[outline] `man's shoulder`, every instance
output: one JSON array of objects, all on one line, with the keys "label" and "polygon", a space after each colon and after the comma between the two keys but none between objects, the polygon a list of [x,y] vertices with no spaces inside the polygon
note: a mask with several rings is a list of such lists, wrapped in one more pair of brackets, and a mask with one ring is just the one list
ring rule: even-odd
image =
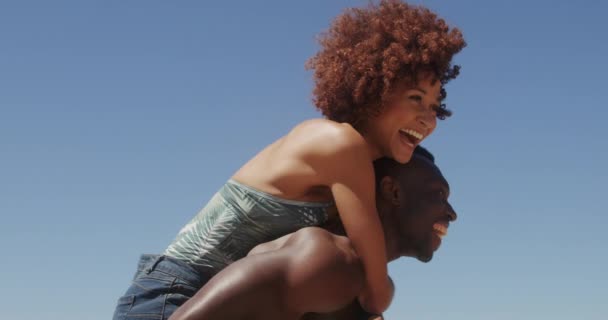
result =
[{"label": "man's shoulder", "polygon": [[292,241],[294,245],[299,245],[318,246],[332,248],[340,248],[350,244],[350,240],[344,236],[335,234],[327,230],[320,227],[307,227],[298,230],[294,233],[292,237]]},{"label": "man's shoulder", "polygon": [[300,311],[311,312],[332,312],[352,302],[362,290],[365,278],[362,262],[352,247],[350,240],[346,237],[333,234],[323,229],[315,227],[301,229],[293,234],[291,240],[287,241],[281,250],[288,256],[289,261],[285,276],[289,288],[297,293],[289,303]]},{"label": "man's shoulder", "polygon": [[348,268],[354,271],[362,270],[362,263],[356,252],[353,248],[350,239],[341,235],[334,234],[324,229],[317,227],[308,227],[299,230],[293,234],[293,239],[285,244],[292,247],[287,249],[298,259],[309,259],[323,269],[323,265],[330,267]]},{"label": "man's shoulder", "polygon": [[275,240],[259,245],[252,250],[249,255],[267,254],[270,253],[282,259],[287,259],[289,267],[285,269],[288,272],[302,273],[301,265],[306,265],[306,271],[328,274],[328,275],[337,270],[351,281],[356,282],[363,281],[364,275],[362,262],[352,246],[350,239],[344,236],[335,234],[319,227],[307,227]]}]

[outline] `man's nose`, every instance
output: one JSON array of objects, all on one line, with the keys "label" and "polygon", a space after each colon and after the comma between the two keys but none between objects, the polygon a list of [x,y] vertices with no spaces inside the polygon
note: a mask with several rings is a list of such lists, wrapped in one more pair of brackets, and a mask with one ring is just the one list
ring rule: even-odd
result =
[{"label": "man's nose", "polygon": [[448,216],[450,220],[451,221],[455,221],[457,218],[457,214],[453,208],[449,203],[448,206]]}]

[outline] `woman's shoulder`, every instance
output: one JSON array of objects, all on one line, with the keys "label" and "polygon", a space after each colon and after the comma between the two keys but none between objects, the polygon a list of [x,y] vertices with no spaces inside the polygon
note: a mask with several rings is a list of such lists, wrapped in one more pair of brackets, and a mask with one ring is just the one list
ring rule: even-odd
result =
[{"label": "woman's shoulder", "polygon": [[311,119],[303,121],[296,125],[292,130],[321,130],[330,132],[335,131],[341,132],[342,131],[352,131],[357,132],[350,124],[346,123],[342,123],[334,121],[328,119],[318,118],[314,118],[316,119]]},{"label": "woman's shoulder", "polygon": [[363,172],[366,167],[373,171],[369,147],[363,136],[350,125],[322,119],[315,119],[306,121],[296,126],[282,142],[282,150],[289,150],[289,154],[312,167],[318,176],[323,177],[323,183],[330,183],[326,181],[334,181],[336,176],[351,175],[354,169]]},{"label": "woman's shoulder", "polygon": [[302,122],[295,126],[288,135],[289,138],[293,138],[299,140],[303,140],[323,149],[323,147],[329,147],[335,150],[359,146],[364,146],[366,142],[362,135],[348,123],[341,123],[325,119],[310,119]]}]

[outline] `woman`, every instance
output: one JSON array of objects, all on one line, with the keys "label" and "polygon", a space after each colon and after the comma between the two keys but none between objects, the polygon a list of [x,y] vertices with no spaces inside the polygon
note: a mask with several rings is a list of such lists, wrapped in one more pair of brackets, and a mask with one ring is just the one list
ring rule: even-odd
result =
[{"label": "woman", "polygon": [[458,29],[451,29],[426,8],[411,6],[396,0],[387,0],[365,8],[348,10],[337,18],[320,41],[322,48],[307,64],[315,73],[315,104],[326,118],[306,121],[293,128],[288,134],[271,144],[240,168],[201,211],[181,231],[163,255],[151,261],[142,261],[145,271],[133,283],[119,302],[113,319],[166,319],[214,275],[231,263],[243,257],[255,246],[308,226],[319,226],[332,219],[340,219],[355,249],[363,262],[366,278],[365,288],[360,298],[361,305],[371,313],[382,313],[390,301],[390,283],[387,275],[384,237],[375,206],[373,161],[381,157],[390,157],[401,163],[409,161],[416,146],[436,128],[436,118],[443,119],[451,114],[442,102],[446,95],[443,85],[457,76],[459,68],[451,65],[452,56],[464,47],[465,43]]}]

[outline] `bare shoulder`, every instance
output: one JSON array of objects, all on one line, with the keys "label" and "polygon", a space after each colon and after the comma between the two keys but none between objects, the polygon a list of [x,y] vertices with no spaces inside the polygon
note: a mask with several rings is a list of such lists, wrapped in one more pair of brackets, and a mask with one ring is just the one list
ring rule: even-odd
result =
[{"label": "bare shoulder", "polygon": [[[334,234],[324,229],[317,227],[306,227],[295,232],[274,240],[257,246],[251,250],[248,256],[274,252],[283,253],[289,257],[290,263],[294,267],[287,270],[296,273],[298,277],[305,276],[319,277],[332,272],[336,270],[343,275],[347,274],[354,276],[348,280],[358,281],[364,277],[361,260],[352,246],[350,239],[344,236]],[[301,262],[305,262],[306,269],[304,270],[298,267]]]},{"label": "bare shoulder", "polygon": [[341,123],[326,119],[319,119],[312,119],[304,121],[300,123],[293,128],[293,131],[305,130],[307,131],[316,132],[323,135],[323,134],[338,135],[358,134],[356,130],[350,125],[346,123]]},{"label": "bare shoulder", "polygon": [[287,140],[293,140],[306,142],[310,147],[310,151],[327,154],[334,154],[339,153],[345,150],[365,149],[366,142],[359,132],[350,125],[345,123],[340,123],[324,119],[314,119],[302,122],[293,128],[290,133],[286,136]]},{"label": "bare shoulder", "polygon": [[348,162],[352,167],[361,167],[365,158],[371,158],[367,154],[366,140],[350,125],[323,119],[314,119],[302,122],[295,126],[285,135],[264,149],[250,160],[233,175],[233,179],[266,192],[289,199],[317,201],[328,201],[328,192],[323,193],[318,189],[330,186],[336,179],[336,174],[346,175],[351,173],[351,169],[344,168],[344,163]]},{"label": "bare shoulder", "polygon": [[317,227],[308,227],[299,230],[293,234],[293,238],[290,242],[295,246],[301,246],[301,250],[307,251],[309,250],[318,254],[325,255],[332,260],[358,263],[358,257],[352,246],[350,239],[344,236],[334,234],[324,229]]},{"label": "bare shoulder", "polygon": [[290,304],[301,311],[310,312],[331,312],[337,310],[352,301],[362,289],[365,276],[362,263],[352,247],[348,238],[336,235],[320,228],[311,227],[302,229],[293,234],[292,238],[285,243],[284,249],[292,253],[286,275],[287,286],[291,291],[286,293]]},{"label": "bare shoulder", "polygon": [[354,171],[360,173],[359,177],[372,174],[373,170],[371,165],[373,160],[368,144],[364,137],[350,125],[322,119],[303,121],[291,131],[285,138],[283,142],[283,148],[292,148],[292,153],[313,169],[319,179],[318,184],[331,185],[337,181],[343,180],[345,176],[349,179]]}]

